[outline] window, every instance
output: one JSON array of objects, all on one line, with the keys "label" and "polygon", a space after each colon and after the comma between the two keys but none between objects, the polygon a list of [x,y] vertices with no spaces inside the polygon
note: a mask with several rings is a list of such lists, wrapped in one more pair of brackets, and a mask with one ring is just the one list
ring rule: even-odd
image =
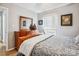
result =
[{"label": "window", "polygon": [[43,19],[43,25],[45,33],[54,33],[56,36],[56,30],[57,20],[57,16],[56,15],[52,15],[50,16],[44,16]]},{"label": "window", "polygon": [[56,29],[56,17],[54,16],[46,16],[44,17],[43,18],[43,25],[45,29]]}]

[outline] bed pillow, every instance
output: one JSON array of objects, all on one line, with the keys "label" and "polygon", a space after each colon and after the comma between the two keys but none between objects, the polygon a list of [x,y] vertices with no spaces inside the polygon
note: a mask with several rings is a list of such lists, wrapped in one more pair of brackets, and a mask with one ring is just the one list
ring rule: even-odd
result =
[{"label": "bed pillow", "polygon": [[78,34],[75,38],[75,44],[79,45],[79,36]]},{"label": "bed pillow", "polygon": [[39,35],[39,33],[32,32],[31,31],[28,35],[20,37],[18,38],[20,39],[24,41],[24,40],[34,37]]},{"label": "bed pillow", "polygon": [[40,33],[36,30],[32,30],[32,32],[31,30],[29,34],[32,36],[39,35]]},{"label": "bed pillow", "polygon": [[40,26],[39,25],[38,30],[40,34],[45,34],[44,29],[42,26]]}]

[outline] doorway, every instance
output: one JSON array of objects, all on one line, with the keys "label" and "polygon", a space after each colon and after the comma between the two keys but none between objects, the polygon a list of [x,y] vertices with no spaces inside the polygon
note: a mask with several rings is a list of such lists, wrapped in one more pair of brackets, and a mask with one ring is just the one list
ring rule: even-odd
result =
[{"label": "doorway", "polygon": [[4,7],[0,6],[0,43],[4,45],[5,45],[6,49],[5,47],[6,52],[8,49],[8,9]]}]

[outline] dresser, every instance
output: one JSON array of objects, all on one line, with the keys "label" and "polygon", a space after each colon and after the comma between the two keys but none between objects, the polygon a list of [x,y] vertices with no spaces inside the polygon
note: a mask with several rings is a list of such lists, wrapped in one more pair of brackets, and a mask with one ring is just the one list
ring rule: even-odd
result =
[{"label": "dresser", "polygon": [[15,48],[18,50],[23,41],[26,40],[27,34],[28,36],[29,31],[23,30],[19,31],[16,31],[14,32],[15,36]]}]

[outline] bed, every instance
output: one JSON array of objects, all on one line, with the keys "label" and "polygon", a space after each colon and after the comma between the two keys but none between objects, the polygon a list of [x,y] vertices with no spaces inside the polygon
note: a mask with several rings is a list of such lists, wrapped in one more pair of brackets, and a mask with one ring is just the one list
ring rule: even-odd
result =
[{"label": "bed", "polygon": [[74,40],[76,39],[72,38],[63,36],[56,36],[52,34],[42,34],[44,35],[40,35],[29,39],[30,40],[25,40],[21,45],[17,54],[17,56],[78,56],[79,54],[79,46],[74,43]]}]

